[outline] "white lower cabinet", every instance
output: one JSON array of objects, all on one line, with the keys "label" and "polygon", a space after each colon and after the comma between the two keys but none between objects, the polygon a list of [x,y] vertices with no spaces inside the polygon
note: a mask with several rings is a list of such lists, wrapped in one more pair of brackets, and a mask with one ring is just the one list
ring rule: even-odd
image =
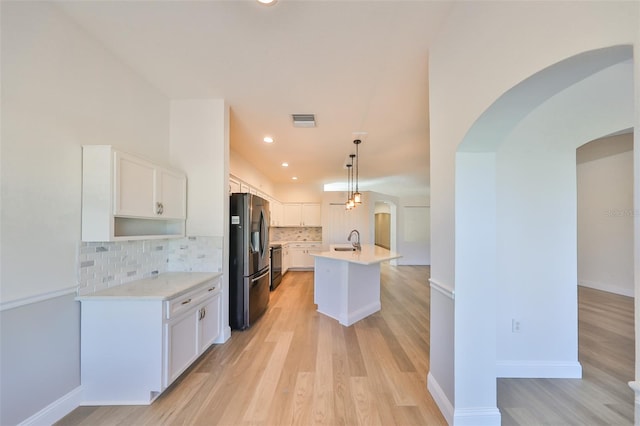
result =
[{"label": "white lower cabinet", "polygon": [[168,367],[168,372],[165,376],[164,386],[166,387],[171,383],[198,357],[200,352],[197,339],[198,323],[196,313],[191,310],[188,313],[172,321],[166,323],[166,348]]},{"label": "white lower cabinet", "polygon": [[155,399],[193,363],[221,335],[221,276],[198,283],[180,292],[180,296],[164,298],[139,297],[131,296],[134,292],[125,297],[91,295],[79,297],[81,304],[81,377],[83,392],[83,405],[148,405]]},{"label": "white lower cabinet", "polygon": [[290,257],[289,269],[308,270],[312,270],[314,267],[314,257],[309,254],[312,253],[316,253],[322,251],[322,243],[289,243],[289,259]]},{"label": "white lower cabinet", "polygon": [[220,293],[216,293],[215,295],[206,301],[198,311],[198,317],[199,323],[198,328],[199,332],[198,337],[198,352],[201,353],[205,351],[219,336],[221,331],[221,297]]}]

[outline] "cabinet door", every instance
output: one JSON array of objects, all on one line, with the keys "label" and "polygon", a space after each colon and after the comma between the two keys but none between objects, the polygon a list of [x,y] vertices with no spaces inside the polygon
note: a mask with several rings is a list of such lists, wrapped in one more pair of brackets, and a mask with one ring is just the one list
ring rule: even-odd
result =
[{"label": "cabinet door", "polygon": [[167,346],[168,350],[167,357],[168,370],[165,376],[166,381],[165,386],[167,386],[175,380],[199,355],[197,338],[197,334],[199,317],[197,311],[191,310],[184,315],[166,324]]},{"label": "cabinet door", "polygon": [[272,199],[270,202],[271,224],[271,226],[281,226],[282,222],[282,212],[283,210],[282,203]]},{"label": "cabinet door", "polygon": [[229,180],[229,190],[230,194],[234,193],[238,193],[241,192],[241,185],[240,181],[230,177]]},{"label": "cabinet door", "polygon": [[306,255],[304,259],[305,262],[304,267],[310,268],[314,268],[315,264],[315,257],[310,255],[312,254],[310,253],[318,253],[321,251],[320,248],[314,247],[309,247],[305,252]]},{"label": "cabinet door", "polygon": [[304,247],[290,247],[289,251],[290,255],[290,263],[289,267],[296,268],[300,268],[305,267],[306,261],[306,255],[307,257],[306,251]]},{"label": "cabinet door", "polygon": [[285,203],[283,206],[283,226],[302,226],[302,204]]},{"label": "cabinet door", "polygon": [[221,297],[219,292],[206,302],[199,310],[199,340],[198,344],[200,353],[204,352],[218,337],[220,333],[220,327],[221,323],[220,319],[221,311]]},{"label": "cabinet door", "polygon": [[290,259],[289,250],[288,246],[284,245],[282,251],[282,275],[283,275],[288,271],[290,264]]},{"label": "cabinet door", "polygon": [[155,169],[154,165],[124,153],[115,152],[114,215],[122,216],[143,217],[151,217],[156,216],[154,203],[155,185]]},{"label": "cabinet door", "polygon": [[157,168],[157,190],[155,204],[157,215],[165,219],[186,219],[186,176],[166,169]]},{"label": "cabinet door", "polygon": [[304,226],[322,226],[321,219],[321,204],[302,204],[302,222]]}]

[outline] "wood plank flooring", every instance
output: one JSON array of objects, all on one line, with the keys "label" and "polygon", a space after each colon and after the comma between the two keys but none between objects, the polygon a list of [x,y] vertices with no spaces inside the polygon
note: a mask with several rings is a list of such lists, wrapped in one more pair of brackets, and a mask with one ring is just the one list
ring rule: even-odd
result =
[{"label": "wood plank flooring", "polygon": [[[235,332],[226,344],[213,347],[151,406],[79,407],[59,422],[59,426],[86,425],[439,425],[446,423],[426,389],[425,379],[429,366],[429,267],[382,266],[381,311],[349,327],[343,327],[336,321],[317,313],[313,301],[313,274],[309,272],[289,272],[272,296],[269,309],[263,318],[247,331]],[[626,383],[634,378],[634,299],[579,287],[579,358],[583,368],[583,379],[498,379],[498,402],[504,425],[633,425],[633,393]]]},{"label": "wood plank flooring", "polygon": [[248,331],[234,332],[227,344],[214,346],[189,370],[150,406],[79,407],[59,422],[59,426],[82,425],[416,425],[443,425],[447,423],[426,389],[426,378],[429,366],[429,267],[382,265],[381,311],[349,327],[344,327],[334,320],[317,313],[313,301],[313,272],[288,272],[279,287],[271,294],[270,307],[263,317]]},{"label": "wood plank flooring", "polygon": [[583,368],[583,379],[498,379],[498,406],[502,412],[502,425],[632,425],[634,421],[634,393],[626,383],[634,379],[635,342],[634,333],[634,299],[579,286],[578,290],[579,312],[579,359]]}]

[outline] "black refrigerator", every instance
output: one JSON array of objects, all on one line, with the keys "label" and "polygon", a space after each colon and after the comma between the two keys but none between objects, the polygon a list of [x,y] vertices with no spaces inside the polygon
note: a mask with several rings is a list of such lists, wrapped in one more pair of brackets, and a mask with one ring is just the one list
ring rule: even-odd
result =
[{"label": "black refrigerator", "polygon": [[267,200],[249,193],[233,193],[230,197],[230,252],[229,285],[229,319],[231,328],[241,330],[250,327],[266,310],[269,302],[270,284],[269,241],[269,204]]}]

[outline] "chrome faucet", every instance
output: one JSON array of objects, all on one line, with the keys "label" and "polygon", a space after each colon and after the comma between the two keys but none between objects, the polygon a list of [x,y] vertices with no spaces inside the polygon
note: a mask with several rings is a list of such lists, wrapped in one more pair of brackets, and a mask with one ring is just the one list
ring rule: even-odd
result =
[{"label": "chrome faucet", "polygon": [[351,239],[354,233],[356,234],[356,242],[351,243],[356,250],[361,250],[360,237],[359,231],[355,229],[353,229],[350,233],[348,237],[348,241],[351,241]]}]

